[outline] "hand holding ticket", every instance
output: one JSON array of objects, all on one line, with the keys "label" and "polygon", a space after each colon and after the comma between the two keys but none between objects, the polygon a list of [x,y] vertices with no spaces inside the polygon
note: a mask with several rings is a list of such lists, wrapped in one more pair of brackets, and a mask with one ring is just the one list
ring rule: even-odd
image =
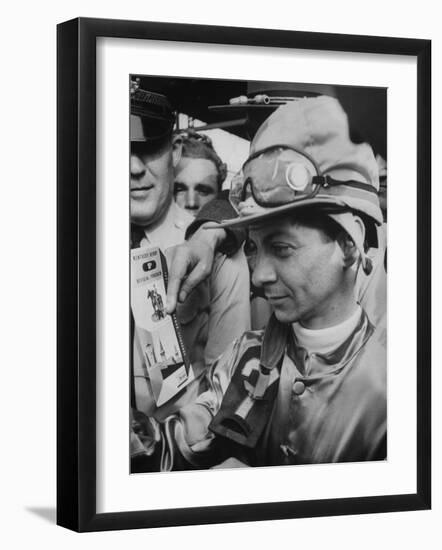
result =
[{"label": "hand holding ticket", "polygon": [[148,378],[150,383],[157,406],[161,406],[173,397],[195,378],[187,357],[183,343],[180,328],[175,315],[168,315],[166,311],[167,268],[165,260],[159,248],[154,247],[132,249],[131,254],[131,305],[135,326],[135,342],[140,349],[144,358],[144,363],[134,375]]}]

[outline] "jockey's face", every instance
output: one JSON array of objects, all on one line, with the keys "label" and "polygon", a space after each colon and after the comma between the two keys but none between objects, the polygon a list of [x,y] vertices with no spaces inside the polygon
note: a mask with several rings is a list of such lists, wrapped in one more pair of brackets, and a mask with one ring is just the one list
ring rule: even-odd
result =
[{"label": "jockey's face", "polygon": [[284,218],[279,222],[273,221],[264,225],[251,227],[249,233],[248,252],[253,273],[252,278],[254,285],[263,289],[265,295],[272,307],[278,320],[282,322],[299,322],[307,328],[322,328],[335,325],[346,318],[349,296],[349,289],[343,249],[336,239],[330,237],[321,229],[296,223],[289,218]]}]

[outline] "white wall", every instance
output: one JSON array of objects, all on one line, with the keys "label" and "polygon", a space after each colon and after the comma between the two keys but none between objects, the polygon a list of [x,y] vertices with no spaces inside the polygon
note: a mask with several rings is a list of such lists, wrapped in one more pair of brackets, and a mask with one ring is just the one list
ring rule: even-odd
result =
[{"label": "white wall", "polygon": [[[79,16],[101,17],[292,29],[297,30],[428,38],[433,39],[433,68],[434,174],[433,212],[441,202],[441,159],[442,38],[436,1],[388,3],[383,0],[358,3],[353,0],[318,0],[302,3],[274,1],[269,4],[248,0],[229,2],[202,1],[196,2],[126,2],[79,0],[75,2],[6,2],[2,11],[2,84],[1,88],[2,170],[0,213],[3,258],[0,308],[2,312],[1,363],[1,442],[0,493],[2,526],[0,540],[4,548],[83,548],[121,548],[133,544],[142,547],[209,548],[276,547],[363,549],[384,548],[436,548],[441,540],[441,399],[434,389],[434,511],[426,512],[300,520],[79,535],[54,527],[55,485],[55,87],[55,23]],[[441,356],[441,294],[439,285],[434,285],[434,388],[440,388],[442,379],[439,367]],[[441,221],[434,220],[434,281],[442,280],[440,246]]]}]

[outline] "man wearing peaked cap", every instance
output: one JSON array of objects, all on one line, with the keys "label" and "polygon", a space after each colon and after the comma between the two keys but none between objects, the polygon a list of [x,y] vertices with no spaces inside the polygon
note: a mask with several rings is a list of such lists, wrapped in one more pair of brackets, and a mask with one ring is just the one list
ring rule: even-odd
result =
[{"label": "man wearing peaked cap", "polygon": [[351,143],[346,114],[334,98],[320,97],[301,100],[278,108],[259,129],[252,143],[250,155],[232,186],[230,198],[239,215],[238,219],[224,221],[220,227],[247,226],[249,236],[247,245],[253,265],[253,283],[263,291],[274,311],[265,330],[245,333],[212,366],[209,389],[166,421],[166,432],[173,435],[162,448],[163,467],[252,466],[379,460],[386,459],[386,366],[385,327],[382,322],[372,323],[358,300],[357,275],[360,269],[369,274],[374,267],[366,251],[366,241],[376,241],[375,226],[383,221],[376,193],[378,182],[376,162],[369,145]]},{"label": "man wearing peaked cap", "polygon": [[[132,404],[138,424],[150,417],[163,418],[196,396],[203,389],[206,370],[225,349],[230,342],[250,326],[249,285],[246,260],[242,250],[228,258],[220,253],[216,255],[211,276],[198,289],[189,301],[178,308],[177,315],[182,331],[185,347],[196,378],[181,392],[161,406],[156,405],[146,365],[146,361],[138,331],[134,330],[132,366]],[[193,220],[192,216],[177,206],[173,198],[174,172],[181,155],[181,140],[172,136],[175,117],[173,110],[167,98],[162,94],[140,89],[135,83],[131,89],[130,146],[130,192],[131,248],[156,246],[166,253],[184,241],[186,228]],[[148,449],[138,444],[141,455],[145,455]],[[227,307],[226,295],[230,300]]]}]

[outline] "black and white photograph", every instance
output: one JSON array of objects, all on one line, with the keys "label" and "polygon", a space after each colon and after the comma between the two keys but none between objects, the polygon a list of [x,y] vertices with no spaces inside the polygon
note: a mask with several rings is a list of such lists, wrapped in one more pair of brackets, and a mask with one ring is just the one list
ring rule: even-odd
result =
[{"label": "black and white photograph", "polygon": [[130,331],[130,473],[307,465],[387,460],[387,88],[329,84],[171,77],[131,73],[128,84],[130,107],[130,172],[127,183],[130,196]]}]

